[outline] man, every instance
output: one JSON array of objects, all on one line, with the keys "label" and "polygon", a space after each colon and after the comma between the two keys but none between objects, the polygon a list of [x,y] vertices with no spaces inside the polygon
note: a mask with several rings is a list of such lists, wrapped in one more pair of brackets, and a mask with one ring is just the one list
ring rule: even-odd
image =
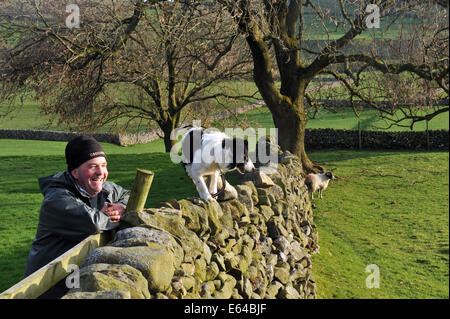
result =
[{"label": "man", "polygon": [[[89,236],[103,230],[109,230],[117,227],[124,211],[129,198],[129,191],[111,182],[106,182],[108,175],[106,156],[101,146],[94,138],[86,136],[78,136],[69,141],[65,150],[65,155],[68,169],[57,174],[39,179],[40,189],[44,196],[41,208],[37,232],[29,253],[25,274],[26,277],[64,253]],[[52,289],[40,297],[47,298],[59,298],[67,292],[64,279]]]}]

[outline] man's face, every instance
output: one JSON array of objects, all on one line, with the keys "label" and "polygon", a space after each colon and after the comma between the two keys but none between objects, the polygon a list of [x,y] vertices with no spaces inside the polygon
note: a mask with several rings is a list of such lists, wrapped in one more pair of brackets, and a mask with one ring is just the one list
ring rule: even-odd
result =
[{"label": "man's face", "polygon": [[71,171],[72,175],[76,180],[79,186],[80,186],[92,196],[94,196],[101,191],[103,186],[107,179],[108,174],[107,167],[107,163],[106,158],[102,157],[97,157],[85,162],[77,168]]}]

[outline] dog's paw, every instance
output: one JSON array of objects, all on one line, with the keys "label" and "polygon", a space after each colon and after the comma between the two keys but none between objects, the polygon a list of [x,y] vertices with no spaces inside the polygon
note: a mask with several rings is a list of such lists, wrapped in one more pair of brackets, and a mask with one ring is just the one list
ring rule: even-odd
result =
[{"label": "dog's paw", "polygon": [[216,202],[216,199],[215,199],[210,195],[205,198],[204,199],[205,201],[212,202]]},{"label": "dog's paw", "polygon": [[210,195],[212,194],[207,193],[205,194],[200,194],[200,198],[205,201],[217,201]]}]

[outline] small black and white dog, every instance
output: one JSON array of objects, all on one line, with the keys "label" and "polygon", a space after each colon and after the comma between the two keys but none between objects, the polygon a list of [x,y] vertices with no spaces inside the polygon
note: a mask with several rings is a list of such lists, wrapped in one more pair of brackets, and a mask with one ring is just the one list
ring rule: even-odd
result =
[{"label": "small black and white dog", "polygon": [[[182,139],[182,146],[183,164],[187,174],[193,181],[202,200],[214,201],[215,197],[225,190],[235,194],[237,199],[237,191],[225,180],[224,173],[236,169],[242,174],[246,172],[250,172],[255,169],[253,164],[248,155],[248,142],[240,138],[230,138],[224,133],[219,131],[195,127],[188,130],[184,135]],[[207,188],[204,177],[210,176],[210,184]],[[218,192],[218,184],[222,183],[222,189]],[[222,174],[222,180],[218,179]]]}]

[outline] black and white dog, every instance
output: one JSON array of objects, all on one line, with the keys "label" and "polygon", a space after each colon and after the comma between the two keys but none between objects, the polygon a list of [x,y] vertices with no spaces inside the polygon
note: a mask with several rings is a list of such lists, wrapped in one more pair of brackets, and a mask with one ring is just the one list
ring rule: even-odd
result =
[{"label": "black and white dog", "polygon": [[[250,172],[255,168],[248,155],[248,142],[240,138],[230,138],[224,133],[219,131],[194,127],[189,130],[183,135],[182,144],[183,164],[187,174],[193,181],[202,200],[214,201],[214,197],[218,196],[224,190],[235,194],[237,199],[237,191],[225,180],[224,173],[236,169],[242,174],[246,172]],[[210,176],[210,184],[207,188],[204,177]],[[222,184],[222,188],[218,193],[218,184]],[[220,176],[223,179],[219,180]]]}]

